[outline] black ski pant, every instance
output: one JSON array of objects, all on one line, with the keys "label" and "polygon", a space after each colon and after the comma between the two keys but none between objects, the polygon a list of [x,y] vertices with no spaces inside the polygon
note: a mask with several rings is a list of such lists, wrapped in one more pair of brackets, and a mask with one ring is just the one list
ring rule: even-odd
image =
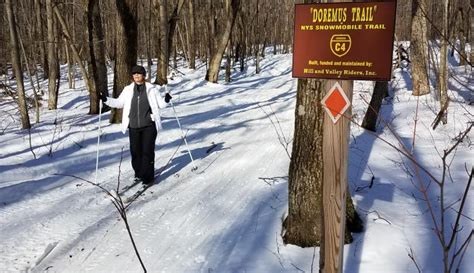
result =
[{"label": "black ski pant", "polygon": [[157,135],[157,131],[155,125],[137,129],[129,128],[130,149],[132,161],[132,166],[135,172],[135,177],[141,178],[144,183],[149,183],[153,182],[154,178],[154,153],[155,143]]}]

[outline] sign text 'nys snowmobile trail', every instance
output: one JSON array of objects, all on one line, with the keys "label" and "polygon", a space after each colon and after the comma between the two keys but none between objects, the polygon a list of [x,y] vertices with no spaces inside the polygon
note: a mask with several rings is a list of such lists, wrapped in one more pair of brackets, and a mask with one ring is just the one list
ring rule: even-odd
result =
[{"label": "sign text 'nys snowmobile trail'", "polygon": [[388,81],[391,77],[392,55],[396,6],[396,1],[385,2],[343,3],[309,4],[295,4],[294,46],[293,59],[293,78],[321,78],[334,79]]}]

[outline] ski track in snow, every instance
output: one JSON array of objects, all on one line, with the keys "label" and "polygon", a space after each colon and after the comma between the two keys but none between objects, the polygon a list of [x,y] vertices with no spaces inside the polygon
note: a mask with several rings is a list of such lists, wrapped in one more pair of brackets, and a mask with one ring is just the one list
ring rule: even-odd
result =
[{"label": "ski track in snow", "polygon": [[[21,201],[10,208],[9,206],[4,207],[0,210],[1,220],[0,224],[5,231],[3,233],[2,247],[5,251],[1,256],[2,264],[8,264],[9,261],[15,261],[16,266],[13,269],[20,271],[37,266],[37,259],[50,244],[57,244],[56,248],[60,247],[68,241],[78,236],[91,225],[96,225],[89,220],[98,216],[98,210],[103,210],[104,204],[103,196],[96,198],[90,197],[85,199],[84,196],[92,196],[96,194],[96,190],[89,190],[81,194],[69,188],[76,187],[72,184],[63,188],[53,190],[40,196],[34,196],[28,199]],[[18,260],[18,253],[31,254],[30,258],[26,255]],[[44,205],[49,203],[49,207]],[[75,218],[70,216],[75,214]]]}]

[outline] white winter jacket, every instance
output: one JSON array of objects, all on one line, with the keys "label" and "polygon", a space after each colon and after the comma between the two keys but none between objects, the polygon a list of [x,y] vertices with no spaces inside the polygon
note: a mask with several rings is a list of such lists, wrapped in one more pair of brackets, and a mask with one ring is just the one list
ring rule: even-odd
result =
[{"label": "white winter jacket", "polygon": [[[121,128],[124,135],[129,125],[129,116],[131,107],[131,103],[133,95],[135,82],[130,84],[126,86],[121,93],[118,98],[113,98],[107,97],[107,101],[104,103],[111,107],[116,108],[123,108],[122,121]],[[162,129],[160,113],[160,108],[165,108],[167,104],[162,96],[160,91],[164,91],[164,87],[160,87],[159,89],[154,85],[150,83],[145,82],[148,101],[152,111],[151,119],[155,122],[157,131]]]}]

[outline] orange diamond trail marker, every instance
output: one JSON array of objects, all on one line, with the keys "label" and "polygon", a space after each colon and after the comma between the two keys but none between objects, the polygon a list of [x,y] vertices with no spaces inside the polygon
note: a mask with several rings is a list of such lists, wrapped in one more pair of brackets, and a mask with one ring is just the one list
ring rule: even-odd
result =
[{"label": "orange diamond trail marker", "polygon": [[321,101],[321,102],[329,116],[332,120],[334,125],[344,113],[350,106],[350,102],[347,96],[342,88],[337,81]]}]

